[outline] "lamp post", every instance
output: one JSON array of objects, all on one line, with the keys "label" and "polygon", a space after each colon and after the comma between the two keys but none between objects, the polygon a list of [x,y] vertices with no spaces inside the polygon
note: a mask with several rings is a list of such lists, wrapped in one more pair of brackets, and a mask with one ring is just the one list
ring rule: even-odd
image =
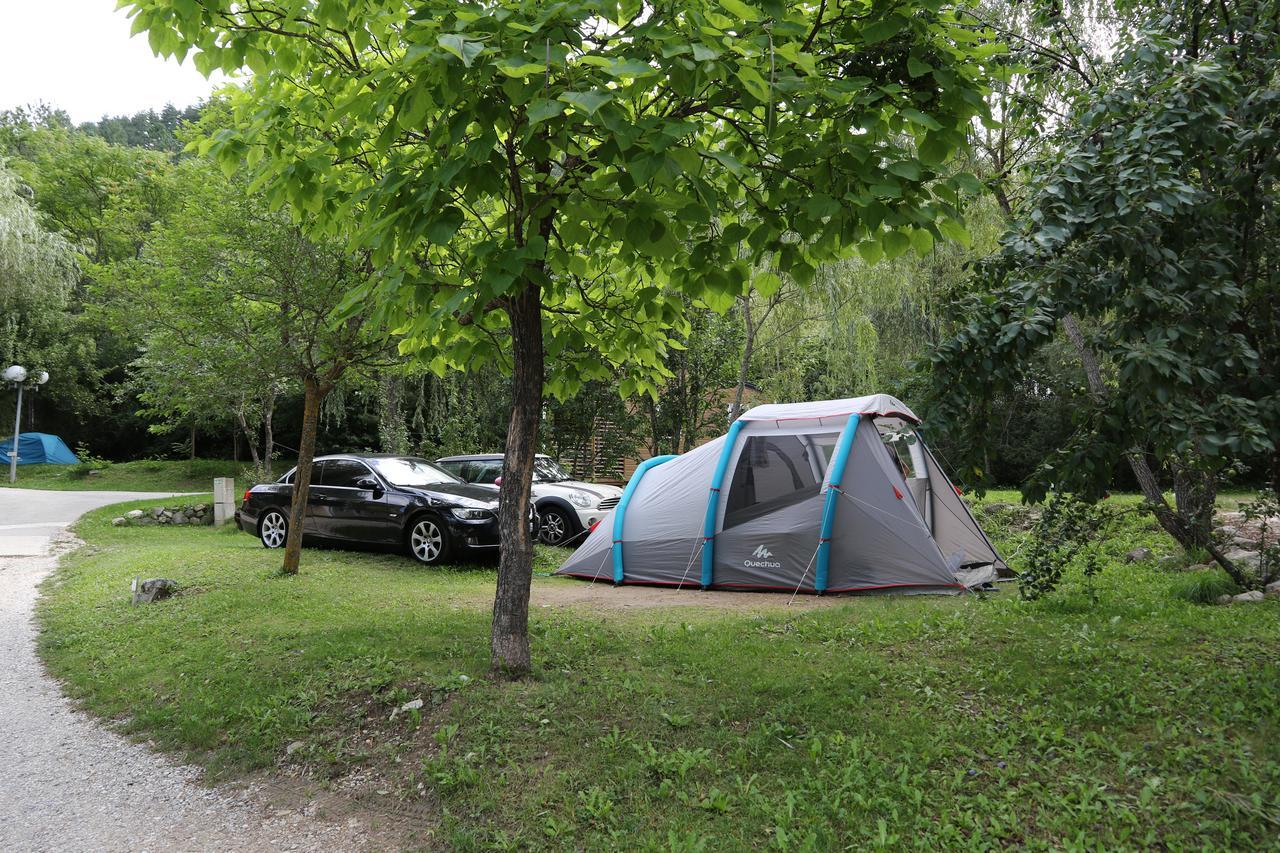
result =
[{"label": "lamp post", "polygon": [[31,387],[35,389],[47,382],[49,377],[48,373],[42,370],[29,373],[25,367],[18,365],[12,365],[3,371],[0,377],[17,390],[17,397],[13,441],[10,452],[10,462],[9,483],[16,482],[22,398],[24,387]]}]

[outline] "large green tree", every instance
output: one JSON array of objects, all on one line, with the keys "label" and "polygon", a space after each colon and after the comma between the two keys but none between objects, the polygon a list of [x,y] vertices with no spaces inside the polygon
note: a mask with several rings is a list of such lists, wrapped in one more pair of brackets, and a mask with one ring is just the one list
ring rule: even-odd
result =
[{"label": "large green tree", "polygon": [[[1095,497],[1107,489],[1117,464],[1129,463],[1164,529],[1187,548],[1206,548],[1240,583],[1249,581],[1213,544],[1210,534],[1215,478],[1232,459],[1268,459],[1275,471],[1280,433],[1280,263],[1280,222],[1274,201],[1280,169],[1280,94],[1274,86],[1280,51],[1276,4],[1270,0],[1243,0],[1214,7],[1189,5],[1184,19],[1159,13],[1159,29],[1134,36],[1068,118],[1056,149],[1031,188],[1019,222],[996,257],[980,271],[975,291],[956,305],[960,329],[935,357],[935,380],[945,418],[964,436],[971,458],[984,442],[991,399],[1019,382],[1061,325],[1083,355],[1090,393],[1082,399],[1074,439],[1049,458],[1028,489],[1032,498],[1042,496],[1051,483]],[[1157,479],[1162,467],[1173,474],[1176,502],[1169,506]]]},{"label": "large green tree", "polygon": [[334,307],[372,274],[366,254],[349,252],[345,240],[308,238],[286,215],[274,211],[239,178],[226,179],[211,163],[194,158],[181,165],[181,204],[149,235],[136,260],[122,261],[103,269],[103,289],[119,317],[142,330],[146,351],[137,369],[145,376],[172,370],[146,393],[146,401],[159,412],[198,418],[209,407],[218,407],[241,422],[258,406],[265,414],[286,382],[302,386],[304,402],[290,523],[281,572],[294,575],[299,569],[303,523],[322,404],[349,371],[382,365],[386,354],[385,337],[372,333],[367,311],[354,310],[335,320]]},{"label": "large green tree", "polygon": [[956,180],[939,178],[939,168],[965,141],[971,119],[982,110],[983,59],[997,51],[940,0],[613,2],[609,0],[454,2],[299,0],[129,0],[135,31],[146,30],[156,52],[193,58],[198,68],[254,71],[234,100],[235,120],[208,144],[227,163],[249,162],[269,195],[320,228],[356,221],[376,263],[395,269],[349,300],[376,304],[404,335],[403,348],[439,370],[490,360],[509,366],[514,386],[499,510],[503,547],[495,600],[490,650],[495,671],[521,675],[530,668],[527,628],[532,542],[526,519],[544,385],[559,396],[625,368],[622,394],[650,388],[661,374],[668,332],[682,330],[685,297],[728,309],[761,262],[805,284],[820,261],[857,244],[880,246],[891,256],[960,230]]},{"label": "large green tree", "polygon": [[48,368],[62,354],[61,335],[65,328],[65,309],[78,274],[73,246],[60,235],[45,228],[32,204],[33,192],[0,160],[0,359],[5,366],[16,361],[31,367]]}]

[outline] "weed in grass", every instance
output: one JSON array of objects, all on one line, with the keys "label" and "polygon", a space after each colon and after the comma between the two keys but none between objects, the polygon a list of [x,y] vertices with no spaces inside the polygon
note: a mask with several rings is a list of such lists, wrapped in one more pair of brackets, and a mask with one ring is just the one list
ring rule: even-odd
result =
[{"label": "weed in grass", "polygon": [[1235,595],[1240,589],[1223,570],[1216,568],[1185,573],[1174,580],[1170,587],[1170,593],[1173,597],[1196,604],[1214,604],[1221,595]]}]

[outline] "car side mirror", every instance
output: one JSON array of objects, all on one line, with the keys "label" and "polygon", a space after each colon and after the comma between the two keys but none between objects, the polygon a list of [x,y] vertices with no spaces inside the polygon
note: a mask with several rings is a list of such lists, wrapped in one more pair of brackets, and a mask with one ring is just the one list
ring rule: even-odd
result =
[{"label": "car side mirror", "polygon": [[377,492],[382,490],[379,481],[372,477],[363,477],[356,481],[356,485],[359,489]]}]

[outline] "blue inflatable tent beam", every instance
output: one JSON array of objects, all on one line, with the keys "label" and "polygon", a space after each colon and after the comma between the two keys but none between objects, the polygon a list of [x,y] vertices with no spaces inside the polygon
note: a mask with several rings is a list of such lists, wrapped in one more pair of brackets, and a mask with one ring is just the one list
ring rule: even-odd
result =
[{"label": "blue inflatable tent beam", "polygon": [[710,588],[713,582],[714,564],[714,541],[721,491],[728,464],[732,458],[738,435],[746,421],[739,419],[731,424],[726,436],[718,463],[713,475],[709,492],[708,503],[704,524],[704,535],[701,574],[701,586],[704,590]]},{"label": "blue inflatable tent beam", "polygon": [[676,458],[676,455],[665,455],[647,459],[637,467],[627,485],[614,511],[612,552],[615,584],[621,584],[625,577],[623,554],[623,537],[625,514],[632,497],[643,475],[652,468]]},{"label": "blue inflatable tent beam", "polygon": [[821,593],[827,589],[829,576],[830,544],[836,507],[846,465],[861,417],[854,415],[849,418],[838,439],[832,466],[821,519],[820,536],[816,560],[815,591]]}]

